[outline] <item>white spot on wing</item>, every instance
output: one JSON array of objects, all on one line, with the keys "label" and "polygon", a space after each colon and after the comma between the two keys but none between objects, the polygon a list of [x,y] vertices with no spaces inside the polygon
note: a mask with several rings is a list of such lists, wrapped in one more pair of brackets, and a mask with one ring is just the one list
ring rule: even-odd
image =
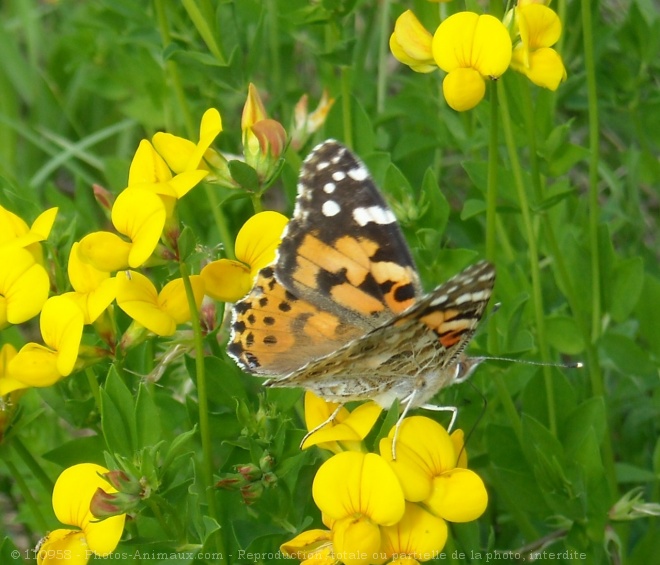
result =
[{"label": "white spot on wing", "polygon": [[353,169],[348,172],[348,176],[357,181],[364,181],[369,176],[366,168],[362,166]]},{"label": "white spot on wing", "polygon": [[336,171],[332,173],[332,176],[333,180],[338,181],[340,181],[346,178],[346,174],[342,171]]},{"label": "white spot on wing", "polygon": [[331,194],[335,191],[336,187],[335,183],[331,182],[329,182],[324,185],[323,189],[325,193],[330,194]]},{"label": "white spot on wing", "polygon": [[353,217],[357,224],[363,227],[372,222],[381,225],[391,224],[396,222],[396,218],[390,210],[379,206],[372,206],[370,207],[358,207],[353,210]]},{"label": "white spot on wing", "polygon": [[319,162],[316,167],[318,172],[328,167],[329,165],[330,164],[326,161],[321,161],[323,162]]},{"label": "white spot on wing", "polygon": [[329,200],[323,203],[322,212],[324,216],[329,217],[335,216],[339,213],[341,209],[338,203],[332,200]]}]

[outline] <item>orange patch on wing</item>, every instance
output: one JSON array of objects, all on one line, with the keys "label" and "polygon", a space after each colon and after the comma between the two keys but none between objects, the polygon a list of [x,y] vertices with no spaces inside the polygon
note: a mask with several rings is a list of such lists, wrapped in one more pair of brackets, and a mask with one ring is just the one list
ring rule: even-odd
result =
[{"label": "orange patch on wing", "polygon": [[447,318],[447,313],[442,311],[435,311],[431,313],[421,317],[421,321],[435,331],[438,331],[440,327],[445,321]]},{"label": "orange patch on wing", "polygon": [[305,333],[314,339],[316,339],[319,334],[329,339],[333,339],[337,337],[337,330],[340,324],[339,318],[327,312],[320,311],[312,316],[306,321],[304,328]]},{"label": "orange patch on wing", "polygon": [[348,284],[344,283],[332,287],[331,291],[331,295],[334,300],[344,308],[358,312],[366,316],[385,310],[385,305],[376,298],[359,289]]},{"label": "orange patch on wing", "polygon": [[[368,266],[369,262],[363,251],[356,257],[341,252],[335,248],[324,243],[314,236],[307,234],[298,250],[299,257],[298,259],[299,265],[302,257],[319,268],[332,273],[337,273],[346,269],[346,277],[350,283],[356,286],[361,284],[365,279],[369,272]],[[355,251],[356,248],[344,241],[344,247],[350,246],[350,251]]]},{"label": "orange patch on wing", "polygon": [[300,256],[296,258],[297,266],[295,273],[293,275],[293,279],[297,282],[309,288],[316,288],[317,284],[316,280],[318,272],[321,271],[319,267],[307,258]]},{"label": "orange patch on wing", "polygon": [[440,343],[445,347],[449,348],[456,344],[461,339],[462,331],[455,331],[439,338]]}]

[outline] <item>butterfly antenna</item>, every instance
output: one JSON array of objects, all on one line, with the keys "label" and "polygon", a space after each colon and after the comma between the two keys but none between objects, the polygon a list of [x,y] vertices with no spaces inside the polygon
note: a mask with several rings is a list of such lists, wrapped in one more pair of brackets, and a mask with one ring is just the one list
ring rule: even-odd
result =
[{"label": "butterfly antenna", "polygon": [[529,365],[542,366],[547,366],[568,369],[576,369],[583,368],[584,364],[581,362],[561,363],[537,361],[513,358],[509,357],[487,356],[479,356],[471,358],[480,362],[487,360],[504,361]]}]

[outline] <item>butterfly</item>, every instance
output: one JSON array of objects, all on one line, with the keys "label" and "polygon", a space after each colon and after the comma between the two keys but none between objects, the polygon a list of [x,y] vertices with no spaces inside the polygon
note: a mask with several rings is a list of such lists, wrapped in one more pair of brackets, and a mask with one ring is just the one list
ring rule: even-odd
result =
[{"label": "butterfly", "polygon": [[493,288],[496,270],[486,260],[474,264],[427,294],[423,293],[420,278],[397,220],[372,180],[364,164],[344,146],[335,140],[328,140],[315,147],[302,164],[294,213],[284,232],[275,262],[260,271],[250,292],[234,305],[228,353],[247,373],[268,377],[265,387],[301,387],[332,403],[370,399],[388,409],[397,398],[405,407],[403,417],[409,408],[420,406],[453,411],[456,417],[456,408],[425,405],[440,389],[467,378],[480,359],[471,359],[462,354],[484,313]]}]

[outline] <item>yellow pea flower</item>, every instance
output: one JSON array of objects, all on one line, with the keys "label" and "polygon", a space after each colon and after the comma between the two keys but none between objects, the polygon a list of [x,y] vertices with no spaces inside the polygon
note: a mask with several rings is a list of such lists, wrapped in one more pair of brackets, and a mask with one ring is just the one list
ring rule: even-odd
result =
[{"label": "yellow pea flower", "polygon": [[167,214],[162,200],[155,193],[145,189],[131,188],[122,192],[115,201],[112,210],[112,222],[118,232],[126,236],[130,242],[111,232],[94,232],[82,238],[79,243],[78,252],[81,259],[100,271],[113,272],[129,267],[136,268],[145,263],[155,250],[164,228]]},{"label": "yellow pea flower", "polygon": [[485,511],[488,499],[486,489],[480,477],[472,471],[465,468],[457,467],[458,454],[453,446],[463,440],[459,435],[453,440],[442,426],[429,418],[418,416],[405,419],[400,428],[397,443],[397,459],[393,462],[391,453],[393,436],[395,432],[394,427],[388,437],[381,440],[379,447],[381,455],[388,461],[401,482],[406,500],[413,502],[422,502],[435,516],[453,522],[465,522],[475,520]]},{"label": "yellow pea flower", "polygon": [[267,181],[275,170],[280,157],[284,151],[287,141],[287,134],[282,125],[274,119],[268,118],[265,108],[256,87],[251,82],[248,89],[248,95],[243,110],[241,121],[245,162],[255,170],[262,181]]},{"label": "yellow pea flower", "polygon": [[[191,316],[182,279],[176,279],[167,283],[159,293],[151,281],[145,276],[135,271],[121,271],[116,276],[117,282],[117,303],[119,307],[138,323],[159,336],[169,336],[174,334],[178,325],[189,321]],[[199,310],[204,294],[204,282],[198,274],[190,277],[196,304]]]},{"label": "yellow pea flower", "polygon": [[444,520],[435,516],[417,504],[407,502],[404,516],[397,524],[381,528],[383,542],[381,553],[394,560],[390,561],[388,565],[414,565],[437,557],[445,546],[448,535],[448,527]]},{"label": "yellow pea flower", "polygon": [[78,356],[84,323],[83,313],[75,302],[66,296],[55,296],[48,299],[43,306],[40,317],[40,330],[45,346],[37,343],[31,342],[22,347],[16,356],[9,362],[7,371],[15,386],[12,390],[21,388],[50,386],[73,371]]},{"label": "yellow pea flower", "polygon": [[0,330],[10,324],[19,324],[31,319],[39,313],[47,298],[50,285],[48,274],[42,265],[38,263],[30,252],[20,247],[7,246],[0,249],[0,292]]},{"label": "yellow pea flower", "polygon": [[316,504],[331,524],[333,546],[336,555],[341,555],[341,561],[347,565],[367,565],[378,555],[381,544],[380,526],[390,526],[396,524],[404,515],[405,503],[402,489],[398,479],[385,459],[373,453],[347,451],[335,455],[321,465],[314,479],[312,490],[313,497]]},{"label": "yellow pea flower", "polygon": [[116,279],[110,276],[109,272],[96,269],[93,265],[84,262],[80,259],[78,249],[80,244],[76,241],[71,248],[68,264],[68,276],[74,291],[63,294],[76,302],[84,314],[84,324],[91,324],[108,308],[115,298],[116,294]]},{"label": "yellow pea flower", "polygon": [[0,206],[0,249],[10,246],[26,248],[35,258],[36,262],[43,263],[41,246],[36,243],[44,241],[48,238],[58,212],[58,208],[51,208],[45,211],[36,218],[30,228],[20,217]]},{"label": "yellow pea flower", "polygon": [[[79,529],[58,529],[48,534],[37,550],[37,565],[55,565],[64,562],[75,565],[85,565],[93,554],[103,556],[113,552],[118,544],[124,528],[125,514],[99,520],[91,513],[90,506],[93,495],[100,489],[108,493],[118,492],[99,475],[110,472],[105,467],[91,463],[82,463],[65,469],[58,478],[54,486],[52,498],[54,512],[59,521],[67,525],[74,526]],[[63,554],[69,556],[66,560],[62,558]]]},{"label": "yellow pea flower", "polygon": [[173,176],[164,159],[158,153],[148,140],[141,140],[130,166],[127,189],[143,189],[151,191],[164,198],[169,217],[176,199],[181,198],[202,180],[206,177],[207,171],[195,168],[185,170]]},{"label": "yellow pea flower", "polygon": [[237,260],[221,259],[210,263],[202,269],[201,275],[205,282],[206,294],[216,300],[227,302],[235,302],[247,294],[259,270],[273,262],[280,242],[282,233],[288,221],[287,217],[275,211],[265,211],[254,215],[243,225],[237,236],[235,244],[235,251]]},{"label": "yellow pea flower", "polygon": [[333,555],[333,548],[331,538],[331,532],[327,530],[315,529],[303,532],[288,542],[281,545],[280,549],[282,553],[288,557],[300,560],[302,565],[336,565],[340,563]]},{"label": "yellow pea flower", "polygon": [[[369,433],[383,409],[376,402],[369,402],[360,405],[350,413],[344,407],[340,410],[334,420],[328,423],[305,440],[301,448],[305,449],[314,445],[338,453],[345,450],[361,450],[362,441]],[[309,391],[305,392],[305,420],[307,429],[311,430],[327,421],[339,405],[335,403],[329,403]]]},{"label": "yellow pea flower", "polygon": [[153,146],[158,153],[165,161],[171,170],[178,174],[198,170],[208,170],[219,166],[226,165],[226,161],[216,152],[209,148],[215,139],[223,130],[221,116],[217,109],[211,108],[204,113],[200,125],[199,139],[197,143],[165,132],[157,132],[152,139]]},{"label": "yellow pea flower", "polygon": [[459,12],[444,20],[437,29],[433,37],[432,50],[434,58],[438,66],[448,73],[443,82],[443,93],[449,106],[458,111],[466,111],[476,106],[485,95],[485,78],[495,79],[502,75],[508,67],[511,59],[512,44],[508,31],[501,21],[490,15],[481,15],[471,12]]},{"label": "yellow pea flower", "polygon": [[397,18],[394,29],[389,42],[390,49],[394,57],[400,62],[409,66],[414,72],[427,73],[434,71],[437,67],[433,56],[432,47],[433,36],[423,26],[411,10],[407,10]]},{"label": "yellow pea flower", "polygon": [[512,68],[528,77],[530,81],[537,85],[554,91],[558,88],[559,84],[566,79],[567,74],[561,56],[551,47],[560,39],[562,27],[560,19],[554,11],[545,5],[537,3],[533,4],[519,5],[515,10],[515,20],[519,32],[520,40],[515,46],[511,63]]},{"label": "yellow pea flower", "polygon": [[324,89],[320,100],[315,110],[308,112],[308,95],[304,93],[294,107],[294,123],[291,136],[291,145],[294,150],[299,150],[314,132],[318,130],[326,120],[327,116],[335,102],[334,98],[330,98],[326,89]]},{"label": "yellow pea flower", "polygon": [[2,345],[0,349],[0,397],[4,396],[15,390],[23,388],[22,383],[11,377],[9,374],[8,366],[11,361],[16,355],[17,351],[13,345],[7,343]]}]

